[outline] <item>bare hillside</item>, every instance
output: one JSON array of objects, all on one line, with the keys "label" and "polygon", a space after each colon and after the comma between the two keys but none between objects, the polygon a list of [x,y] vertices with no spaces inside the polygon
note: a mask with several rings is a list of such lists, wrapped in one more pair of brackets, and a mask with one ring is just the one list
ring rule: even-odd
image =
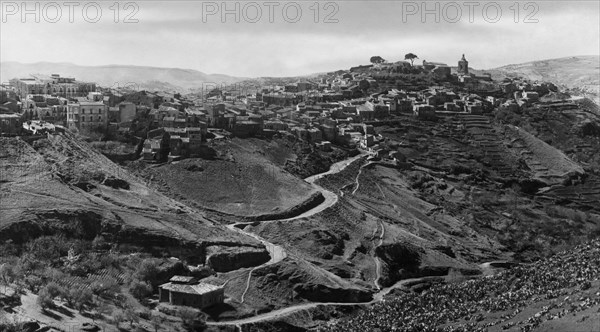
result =
[{"label": "bare hillside", "polygon": [[509,65],[487,71],[498,77],[507,76],[511,77],[520,76],[533,80],[552,82],[569,91],[576,95],[582,95],[594,100],[598,105],[600,96],[600,57],[596,55],[591,56],[577,56],[554,59],[535,61],[526,63]]},{"label": "bare hillside", "polygon": [[27,142],[19,138],[2,138],[0,147],[1,193],[0,208],[3,212],[0,225],[0,237],[3,241],[9,239],[21,243],[42,235],[58,234],[90,240],[100,234],[116,242],[147,246],[156,246],[178,250],[183,247],[188,247],[196,258],[202,260],[205,247],[215,244],[228,244],[236,246],[262,247],[259,243],[231,232],[207,219],[195,210],[151,190],[136,178],[97,152],[86,143],[75,138],[68,133],[28,139]]}]

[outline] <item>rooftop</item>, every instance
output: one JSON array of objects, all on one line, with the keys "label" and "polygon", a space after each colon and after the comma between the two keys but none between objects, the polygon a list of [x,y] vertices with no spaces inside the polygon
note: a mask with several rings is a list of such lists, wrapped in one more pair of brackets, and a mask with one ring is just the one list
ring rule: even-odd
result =
[{"label": "rooftop", "polygon": [[168,281],[175,283],[189,283],[196,280],[196,278],[190,276],[186,276],[176,275],[169,279],[171,280]]},{"label": "rooftop", "polygon": [[173,283],[169,282],[159,286],[161,288],[165,290],[182,293],[195,294],[201,295],[222,289],[222,287],[213,285],[212,284],[202,283],[190,285],[191,284],[185,284]]}]

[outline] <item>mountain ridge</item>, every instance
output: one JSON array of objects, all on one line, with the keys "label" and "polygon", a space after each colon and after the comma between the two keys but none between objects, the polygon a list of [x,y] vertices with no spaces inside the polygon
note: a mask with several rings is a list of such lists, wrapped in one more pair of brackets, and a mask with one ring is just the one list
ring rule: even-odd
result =
[{"label": "mountain ridge", "polygon": [[18,77],[25,77],[35,74],[49,75],[55,73],[65,76],[72,76],[79,80],[95,82],[102,86],[114,86],[135,84],[141,89],[154,90],[155,88],[178,91],[202,87],[205,83],[226,84],[231,84],[247,79],[223,74],[208,74],[194,69],[174,68],[168,68],[148,66],[126,65],[113,64],[94,66],[85,66],[64,62],[59,63],[47,62],[25,63],[13,61],[1,62],[0,75],[0,80],[5,81]]}]

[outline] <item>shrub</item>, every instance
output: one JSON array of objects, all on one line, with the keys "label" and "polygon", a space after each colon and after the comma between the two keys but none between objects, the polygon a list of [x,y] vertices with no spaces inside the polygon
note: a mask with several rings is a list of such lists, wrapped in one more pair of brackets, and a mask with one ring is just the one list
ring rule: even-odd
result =
[{"label": "shrub", "polygon": [[42,266],[42,262],[31,254],[30,253],[26,253],[20,257],[16,264],[16,269],[20,270],[22,274],[26,274],[30,272],[35,271],[41,268]]},{"label": "shrub", "polygon": [[37,303],[43,310],[45,310],[54,306],[53,298],[47,288],[42,288],[39,292],[38,294]]},{"label": "shrub", "polygon": [[54,282],[50,282],[44,287],[52,298],[60,297],[64,297],[65,295],[65,290],[57,284]]},{"label": "shrub", "polygon": [[116,254],[112,253],[107,253],[109,254],[104,254],[99,257],[100,265],[104,268],[112,267],[117,268],[120,266],[118,257]]},{"label": "shrub", "polygon": [[43,284],[42,280],[39,276],[35,275],[28,275],[25,279],[25,284],[28,289],[32,292],[38,292],[38,291]]},{"label": "shrub", "polygon": [[93,239],[92,244],[92,248],[96,250],[107,250],[111,247],[110,246],[106,241],[102,235],[98,235]]},{"label": "shrub", "polygon": [[158,272],[158,265],[154,259],[147,258],[149,259],[144,259],[141,263],[139,268],[136,274],[139,280],[146,281],[150,283],[154,283],[156,279]]},{"label": "shrub", "polygon": [[86,306],[91,306],[93,302],[93,295],[90,289],[87,288],[82,290],[72,289],[69,292],[69,300],[72,305],[80,312],[84,310]]},{"label": "shrub", "polygon": [[62,236],[43,236],[26,243],[26,250],[34,257],[42,261],[50,261],[55,260],[62,256],[66,255],[69,248],[67,247],[66,243],[66,239]]},{"label": "shrub", "polygon": [[144,308],[142,309],[137,311],[137,315],[141,318],[146,320],[150,320],[152,318],[152,314],[150,310],[146,308]]},{"label": "shrub", "polygon": [[182,320],[185,325],[192,325],[194,320],[198,318],[199,314],[198,312],[192,309],[183,307],[179,309],[177,314]]},{"label": "shrub", "polygon": [[9,284],[14,280],[16,275],[14,270],[12,266],[8,264],[4,264],[0,265],[0,278],[5,284]]},{"label": "shrub", "polygon": [[133,281],[130,286],[129,288],[129,292],[137,299],[141,301],[142,300],[146,298],[150,295],[152,294],[152,286],[149,284],[145,282],[141,281]]},{"label": "shrub", "polygon": [[199,312],[189,308],[182,308],[178,310],[178,316],[182,319],[184,327],[189,331],[203,331],[207,328],[206,321],[206,317]]}]

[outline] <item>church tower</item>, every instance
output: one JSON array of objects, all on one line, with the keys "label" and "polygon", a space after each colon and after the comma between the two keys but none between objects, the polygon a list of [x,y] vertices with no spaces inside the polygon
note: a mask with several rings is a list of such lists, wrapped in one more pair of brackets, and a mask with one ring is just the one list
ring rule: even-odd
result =
[{"label": "church tower", "polygon": [[462,58],[458,63],[458,74],[468,75],[469,73],[468,66],[468,62],[465,58],[465,56],[463,53]]}]

